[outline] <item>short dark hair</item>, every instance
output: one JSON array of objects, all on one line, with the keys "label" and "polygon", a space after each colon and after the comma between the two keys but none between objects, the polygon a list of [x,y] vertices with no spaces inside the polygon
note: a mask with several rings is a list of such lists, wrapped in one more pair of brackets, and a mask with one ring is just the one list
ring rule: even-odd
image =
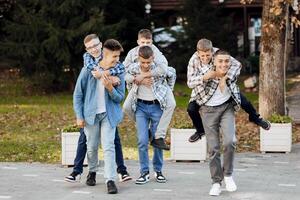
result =
[{"label": "short dark hair", "polygon": [[141,57],[145,59],[149,59],[152,55],[153,57],[153,49],[152,51],[151,47],[147,46],[143,46],[139,48],[138,55]]},{"label": "short dark hair", "polygon": [[114,39],[109,39],[105,41],[103,47],[104,48],[108,49],[112,51],[118,51],[123,52],[124,50],[122,46],[119,41],[118,41]]},{"label": "short dark hair", "polygon": [[218,56],[219,55],[226,55],[230,56],[230,53],[224,50],[220,49],[216,51],[214,55],[214,57]]},{"label": "short dark hair", "polygon": [[84,44],[85,44],[93,39],[99,38],[98,39],[100,38],[96,35],[98,34],[91,34],[87,35],[84,39]]},{"label": "short dark hair", "polygon": [[152,32],[148,29],[141,29],[138,33],[138,38],[142,37],[143,38],[148,39],[152,39]]}]

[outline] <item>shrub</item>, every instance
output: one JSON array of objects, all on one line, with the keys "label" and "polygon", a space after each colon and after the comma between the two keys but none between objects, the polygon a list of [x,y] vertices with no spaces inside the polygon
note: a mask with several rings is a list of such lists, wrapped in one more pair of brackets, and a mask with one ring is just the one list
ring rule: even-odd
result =
[{"label": "shrub", "polygon": [[283,115],[285,116],[277,114],[275,114],[277,113],[273,114],[268,118],[271,123],[291,123],[292,121],[292,120],[289,116]]}]

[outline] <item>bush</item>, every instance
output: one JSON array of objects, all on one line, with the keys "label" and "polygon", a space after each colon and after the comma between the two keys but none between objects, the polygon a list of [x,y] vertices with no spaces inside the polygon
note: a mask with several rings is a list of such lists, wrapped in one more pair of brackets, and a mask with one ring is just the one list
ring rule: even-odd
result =
[{"label": "bush", "polygon": [[284,115],[284,116],[274,113],[276,114],[273,114],[268,118],[271,123],[291,123],[292,121],[292,119],[288,116]]},{"label": "bush", "polygon": [[62,132],[79,132],[80,130],[80,128],[76,125],[71,125],[64,127],[62,130]]}]

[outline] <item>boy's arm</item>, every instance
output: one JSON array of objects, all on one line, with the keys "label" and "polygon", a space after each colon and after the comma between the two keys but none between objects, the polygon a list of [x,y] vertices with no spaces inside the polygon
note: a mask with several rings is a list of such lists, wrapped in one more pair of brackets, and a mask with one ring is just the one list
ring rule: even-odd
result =
[{"label": "boy's arm", "polygon": [[111,68],[107,71],[109,71],[109,74],[107,75],[116,76],[117,76],[124,73],[125,71],[125,67],[122,63],[118,62],[116,66],[112,68]]},{"label": "boy's arm", "polygon": [[242,65],[241,64],[239,61],[232,57],[230,57],[230,63],[231,61],[230,67],[227,73],[227,77],[231,80],[229,81],[235,81],[238,77],[239,76]]},{"label": "boy's arm", "polygon": [[84,63],[84,67],[85,67],[89,70],[91,71],[97,68],[98,64],[92,56],[87,52],[85,53],[84,53],[83,57]]},{"label": "boy's arm", "polygon": [[176,79],[176,72],[175,68],[171,67],[168,67],[168,71],[167,82],[171,89],[172,90],[173,90],[175,85]]},{"label": "boy's arm", "polygon": [[134,63],[134,57],[133,59],[134,53],[134,52],[137,47],[134,48],[130,50],[125,58],[124,62],[123,60],[123,64],[124,66],[126,71],[129,69],[130,65]]},{"label": "boy's arm", "polygon": [[136,75],[140,74],[139,67],[137,63],[132,63],[134,64],[131,64],[127,70],[126,74],[125,75],[125,81],[130,84],[133,83]]},{"label": "boy's arm", "polygon": [[118,76],[120,80],[120,84],[117,86],[113,87],[112,91],[109,92],[109,94],[112,100],[117,103],[121,103],[122,99],[123,100],[125,96],[125,84],[124,73]]},{"label": "boy's arm", "polygon": [[152,70],[151,69],[151,73],[153,77],[164,75],[168,72],[168,62],[164,55],[162,53],[156,46],[152,45],[152,47],[154,55],[154,64],[158,67]]},{"label": "boy's arm", "polygon": [[86,68],[82,68],[78,78],[76,84],[73,95],[73,106],[76,116],[76,118],[80,120],[84,120],[83,108],[84,104],[84,96],[86,88],[87,76],[88,72]]},{"label": "boy's arm", "polygon": [[[192,89],[199,85],[204,85],[206,82],[206,80],[204,80],[204,75],[209,71],[205,71],[199,66],[197,66],[201,64],[196,62],[193,55],[189,62],[187,69],[187,83],[188,87]],[[199,72],[198,74],[198,70],[202,70],[201,69],[204,71]]]}]

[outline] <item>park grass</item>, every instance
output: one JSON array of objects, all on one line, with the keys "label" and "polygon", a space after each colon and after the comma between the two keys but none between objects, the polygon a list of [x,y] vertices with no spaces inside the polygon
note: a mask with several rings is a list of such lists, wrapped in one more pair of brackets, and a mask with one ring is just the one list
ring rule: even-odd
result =
[{"label": "park grass", "polygon": [[[28,90],[28,81],[18,78],[0,77],[0,157],[0,161],[10,162],[11,161],[33,162],[52,163],[60,163],[61,155],[61,130],[66,126],[75,123],[75,118],[72,106],[72,96],[71,92],[67,93],[47,94],[38,94]],[[239,141],[237,148],[237,152],[250,151],[258,152],[259,148],[259,136],[258,127],[253,124],[248,122],[248,117],[244,111],[239,111],[236,118],[237,130],[237,137]],[[191,127],[192,123],[187,114],[186,109],[189,99],[191,90],[187,87],[185,83],[177,83],[174,90],[177,106],[170,127]],[[119,126],[124,156],[125,159],[138,159],[135,124],[125,117],[123,121]],[[249,93],[243,92],[252,103],[257,107],[258,101],[258,93]],[[293,142],[300,141],[300,134],[295,135],[293,131]],[[164,151],[165,159],[170,157],[170,151]],[[293,129],[300,133],[300,126]],[[167,138],[167,142],[171,141],[168,133]],[[243,85],[239,84],[242,91]]]}]

